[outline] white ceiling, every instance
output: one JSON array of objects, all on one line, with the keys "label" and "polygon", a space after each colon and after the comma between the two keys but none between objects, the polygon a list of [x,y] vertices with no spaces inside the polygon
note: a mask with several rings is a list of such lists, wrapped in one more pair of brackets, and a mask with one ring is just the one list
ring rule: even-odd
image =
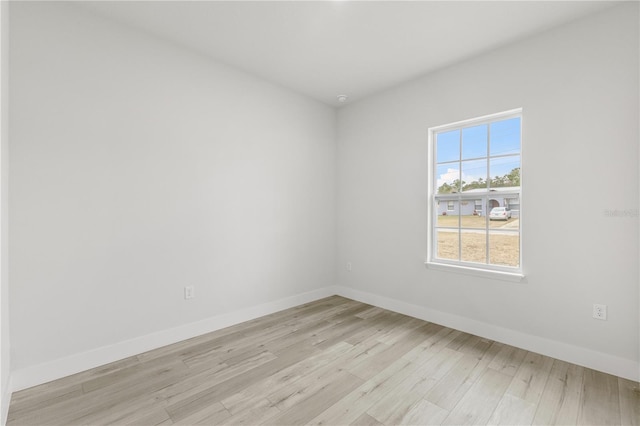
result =
[{"label": "white ceiling", "polygon": [[614,5],[612,1],[288,1],[140,1],[83,2],[82,7],[187,47],[230,65],[334,106],[338,105],[336,95],[347,94],[350,102],[421,75]]}]

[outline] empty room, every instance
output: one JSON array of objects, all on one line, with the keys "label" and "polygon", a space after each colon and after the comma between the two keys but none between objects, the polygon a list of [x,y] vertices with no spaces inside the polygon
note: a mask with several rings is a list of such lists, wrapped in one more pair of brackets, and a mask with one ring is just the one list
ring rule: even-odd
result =
[{"label": "empty room", "polygon": [[1,425],[464,425],[640,425],[640,2],[629,1],[1,1],[0,138],[0,399]]}]

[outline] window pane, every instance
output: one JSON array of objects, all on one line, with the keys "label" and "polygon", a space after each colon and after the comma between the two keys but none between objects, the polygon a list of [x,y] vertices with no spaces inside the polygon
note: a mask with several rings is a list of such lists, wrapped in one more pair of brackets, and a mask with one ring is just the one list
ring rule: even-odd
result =
[{"label": "window pane", "polygon": [[509,196],[505,201],[511,212],[511,215],[513,219],[519,219],[520,215],[520,202],[518,197],[516,196]]},{"label": "window pane", "polygon": [[436,252],[438,258],[443,259],[455,260],[459,260],[459,230],[440,230],[440,228],[437,232],[437,248]]},{"label": "window pane", "polygon": [[459,192],[460,188],[460,172],[458,163],[451,164],[439,165],[437,167],[436,183],[437,193],[440,194]]},{"label": "window pane", "polygon": [[461,260],[463,261],[481,263],[486,263],[486,231],[472,230],[462,230],[461,239]]},{"label": "window pane", "polygon": [[490,185],[492,188],[503,187],[520,187],[520,155],[516,156],[512,156],[495,158],[490,158],[490,166],[489,175],[491,176]]},{"label": "window pane", "polygon": [[460,131],[458,130],[441,133],[436,134],[437,163],[460,160]]},{"label": "window pane", "polygon": [[490,145],[490,156],[509,154],[516,154],[520,153],[520,145],[521,141],[520,128],[520,117],[499,121],[492,123],[490,129],[491,134]]},{"label": "window pane", "polygon": [[519,266],[519,232],[508,231],[492,230],[489,234],[489,263],[495,265],[515,267]]},{"label": "window pane", "polygon": [[437,204],[437,210],[436,227],[446,227],[459,228],[459,219],[458,212],[459,208],[457,200],[440,200]]},{"label": "window pane", "polygon": [[[467,200],[461,202],[461,208],[463,212],[460,217],[461,228],[465,228],[486,229],[487,223],[487,216],[482,214],[482,205],[476,205],[473,200]],[[469,203],[465,206],[464,203]]]},{"label": "window pane", "polygon": [[474,212],[473,214],[480,217],[486,217],[488,214],[488,210],[487,212],[486,205],[487,203],[486,198],[483,197],[482,199],[478,199],[474,200]]},{"label": "window pane", "polygon": [[487,163],[486,158],[481,160],[462,161],[462,191],[467,191],[475,189],[487,189]]},{"label": "window pane", "polygon": [[462,129],[462,159],[466,159],[487,157],[487,139],[488,125],[481,125],[473,127]]},{"label": "window pane", "polygon": [[[510,195],[504,195],[499,192],[494,192],[489,197],[489,205],[491,208],[489,217],[490,219],[490,228],[495,229],[499,229],[515,231],[519,231],[519,214],[520,210],[519,203],[519,199],[518,195],[508,194]],[[491,211],[494,208],[497,208],[492,216]]]}]

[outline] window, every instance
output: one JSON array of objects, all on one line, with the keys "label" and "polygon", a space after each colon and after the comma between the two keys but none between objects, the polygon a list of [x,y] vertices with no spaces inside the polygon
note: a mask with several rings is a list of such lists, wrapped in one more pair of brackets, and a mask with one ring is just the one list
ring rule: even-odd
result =
[{"label": "window", "polygon": [[[430,190],[429,265],[495,272],[520,276],[522,269],[521,242],[521,129],[522,113],[520,109],[429,129],[429,139],[431,159]],[[447,206],[446,212],[439,206]]]},{"label": "window", "polygon": [[483,207],[482,206],[482,200],[480,199],[476,199],[474,203],[474,212],[473,214],[477,216],[482,216]]}]

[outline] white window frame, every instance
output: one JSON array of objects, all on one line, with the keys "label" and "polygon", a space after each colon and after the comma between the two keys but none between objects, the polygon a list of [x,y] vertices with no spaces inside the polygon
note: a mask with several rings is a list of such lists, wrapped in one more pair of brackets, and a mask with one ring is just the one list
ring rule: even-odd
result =
[{"label": "white window frame", "polygon": [[[523,119],[522,108],[520,108],[435,127],[428,128],[429,169],[428,178],[428,224],[427,259],[425,264],[428,268],[447,271],[518,282],[524,278],[522,240],[523,242],[523,220],[522,216],[523,194],[522,188],[523,142],[522,137]],[[517,117],[520,117],[520,135],[521,139],[520,152],[520,167],[521,185],[518,190],[510,191],[501,191],[500,195],[505,199],[519,197],[519,225],[519,266],[515,267],[467,262],[460,260],[441,259],[436,257],[437,229],[437,219],[438,211],[436,207],[438,202],[446,202],[450,200],[474,202],[482,197],[488,201],[492,193],[488,189],[486,193],[473,192],[469,193],[461,192],[449,194],[436,194],[437,171],[436,134],[448,131],[481,125]],[[482,216],[488,216],[488,212],[482,212]],[[485,250],[489,251],[488,245]]]}]

